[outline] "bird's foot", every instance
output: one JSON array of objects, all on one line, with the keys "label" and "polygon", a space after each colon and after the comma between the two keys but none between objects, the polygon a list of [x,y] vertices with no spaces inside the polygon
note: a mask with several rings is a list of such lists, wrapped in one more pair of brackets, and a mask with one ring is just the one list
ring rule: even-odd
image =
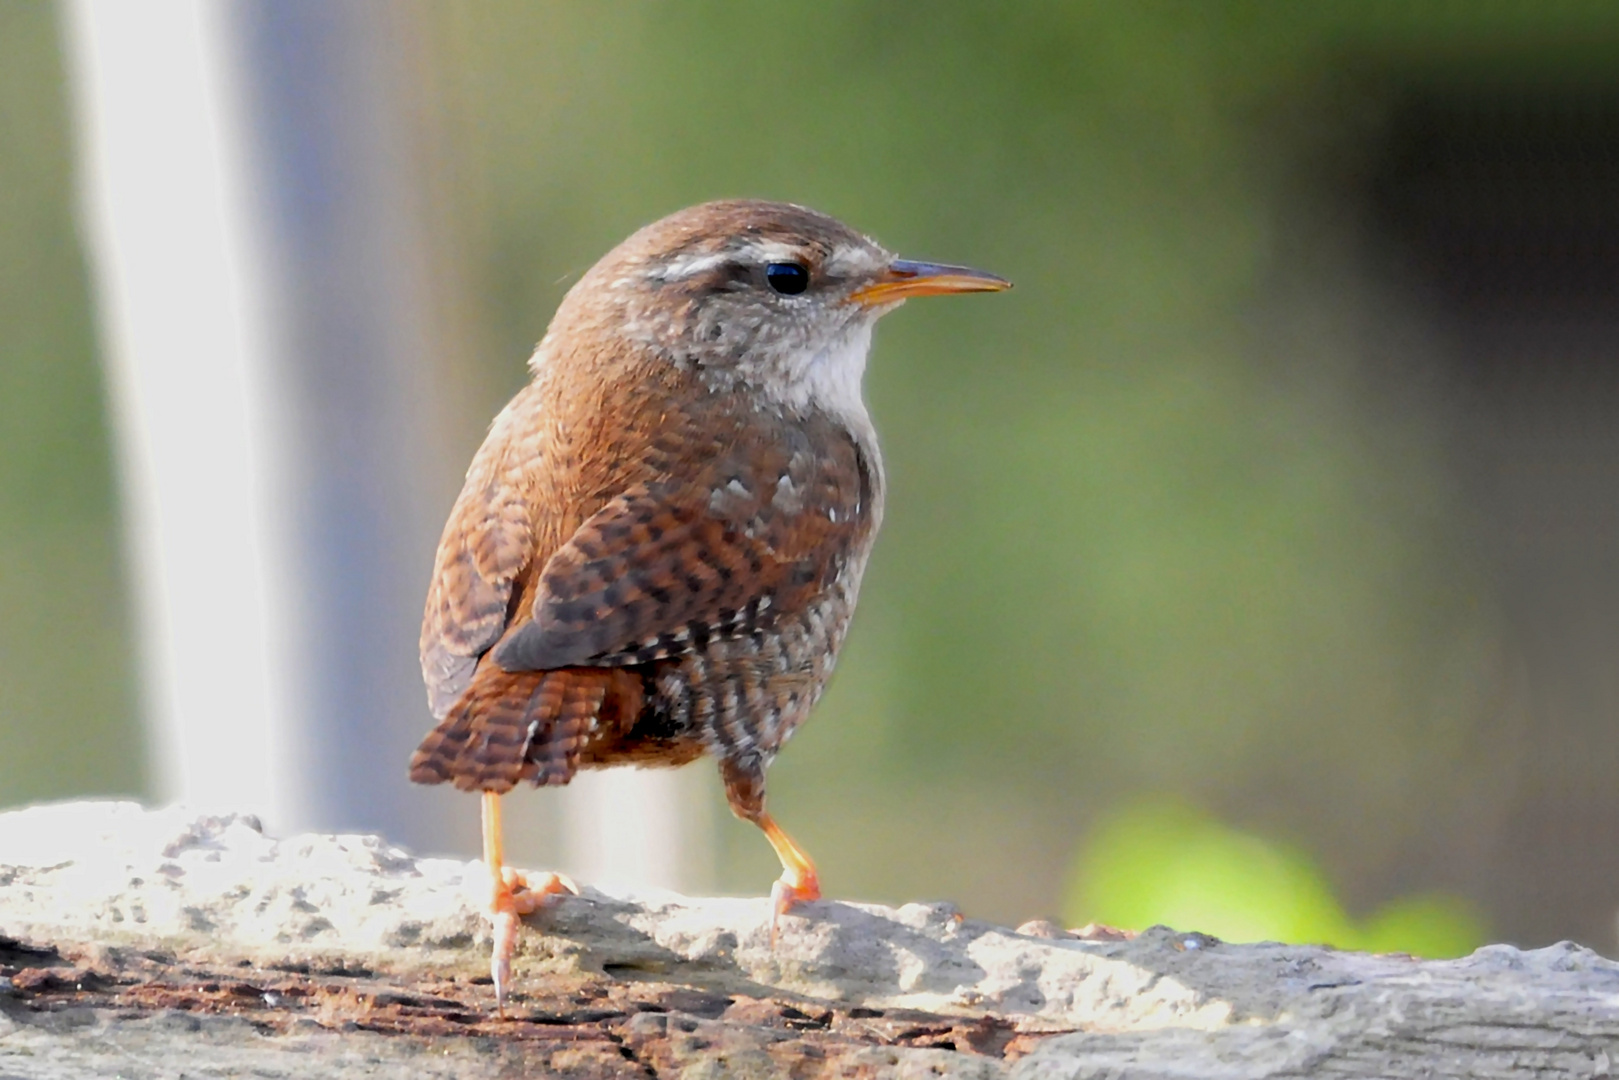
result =
[{"label": "bird's foot", "polygon": [[577,896],[580,892],[578,885],[565,875],[554,872],[545,872],[537,877],[537,884],[531,882],[524,874],[509,866],[502,866],[501,871],[501,884],[493,890],[490,906],[491,911],[499,911],[509,906],[520,916],[528,915],[539,909],[549,897],[566,893]]},{"label": "bird's foot", "polygon": [[533,883],[512,867],[502,867],[499,885],[493,885],[486,914],[492,922],[493,936],[491,975],[496,995],[497,1009],[502,1015],[511,977],[511,960],[514,954],[521,918],[539,909],[548,897],[564,893],[579,894],[578,886],[565,875],[547,872]]},{"label": "bird's foot", "polygon": [[787,869],[773,885],[771,893],[772,913],[770,928],[770,944],[773,951],[778,940],[778,927],[780,916],[789,911],[795,904],[817,900],[821,897],[817,876],[812,866],[801,870]]}]

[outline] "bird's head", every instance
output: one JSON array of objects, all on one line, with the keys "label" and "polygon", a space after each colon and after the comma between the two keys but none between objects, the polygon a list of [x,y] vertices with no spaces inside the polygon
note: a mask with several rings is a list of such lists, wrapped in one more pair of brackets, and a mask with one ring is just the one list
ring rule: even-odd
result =
[{"label": "bird's head", "polygon": [[964,267],[906,261],[837,220],[796,204],[735,200],[706,203],[680,211],[640,230],[602,258],[571,290],[535,360],[542,364],[551,339],[583,332],[621,344],[627,358],[639,361],[648,356],[696,372],[713,390],[750,386],[783,408],[862,412],[859,386],[874,322],[912,296],[1003,290],[1011,283],[993,275]]}]

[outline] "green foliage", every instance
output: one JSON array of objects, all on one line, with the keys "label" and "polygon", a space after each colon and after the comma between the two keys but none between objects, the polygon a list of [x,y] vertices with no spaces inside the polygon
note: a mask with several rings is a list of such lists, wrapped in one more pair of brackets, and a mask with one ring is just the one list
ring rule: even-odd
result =
[{"label": "green foliage", "polygon": [[1272,940],[1293,943],[1322,943],[1342,948],[1443,958],[1464,955],[1488,940],[1486,924],[1472,906],[1459,898],[1433,893],[1397,899],[1358,923],[1347,915],[1316,862],[1300,850],[1228,827],[1177,802],[1143,800],[1105,817],[1079,852],[1071,870],[1064,913],[1073,926],[1093,921],[1132,929],[1161,924],[1208,933],[1235,942]]}]

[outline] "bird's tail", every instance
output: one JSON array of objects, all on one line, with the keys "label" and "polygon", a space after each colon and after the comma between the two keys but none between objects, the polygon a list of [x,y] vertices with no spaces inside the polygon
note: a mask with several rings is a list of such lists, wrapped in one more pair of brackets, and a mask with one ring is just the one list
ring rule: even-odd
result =
[{"label": "bird's tail", "polygon": [[410,780],[427,784],[452,781],[458,789],[506,792],[522,779],[538,785],[565,785],[576,771],[581,748],[599,718],[614,673],[600,669],[577,668],[532,672],[509,672],[487,660],[480,665],[470,685],[435,729],[427,734],[410,761]]}]

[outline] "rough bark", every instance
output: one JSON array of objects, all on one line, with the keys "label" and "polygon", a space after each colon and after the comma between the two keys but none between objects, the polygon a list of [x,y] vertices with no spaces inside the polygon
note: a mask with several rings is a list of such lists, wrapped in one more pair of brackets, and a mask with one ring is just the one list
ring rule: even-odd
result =
[{"label": "rough bark", "polygon": [[947,905],[811,904],[787,918],[772,950],[765,899],[691,899],[674,895],[565,897],[529,919],[518,950],[513,1008],[497,1018],[487,974],[488,932],[477,911],[478,864],[414,858],[372,836],[266,838],[250,819],[107,804],[68,804],[0,814],[0,1077],[11,1078],[276,1076],[347,1077],[404,1069],[421,1076],[959,1076],[978,1077],[1607,1076],[1619,1053],[1619,965],[1569,943],[1531,952],[1495,945],[1458,961],[1427,961],[1276,944],[1238,945],[1157,927],[1132,940],[1082,940],[1045,925],[1012,930],[962,918]]}]

